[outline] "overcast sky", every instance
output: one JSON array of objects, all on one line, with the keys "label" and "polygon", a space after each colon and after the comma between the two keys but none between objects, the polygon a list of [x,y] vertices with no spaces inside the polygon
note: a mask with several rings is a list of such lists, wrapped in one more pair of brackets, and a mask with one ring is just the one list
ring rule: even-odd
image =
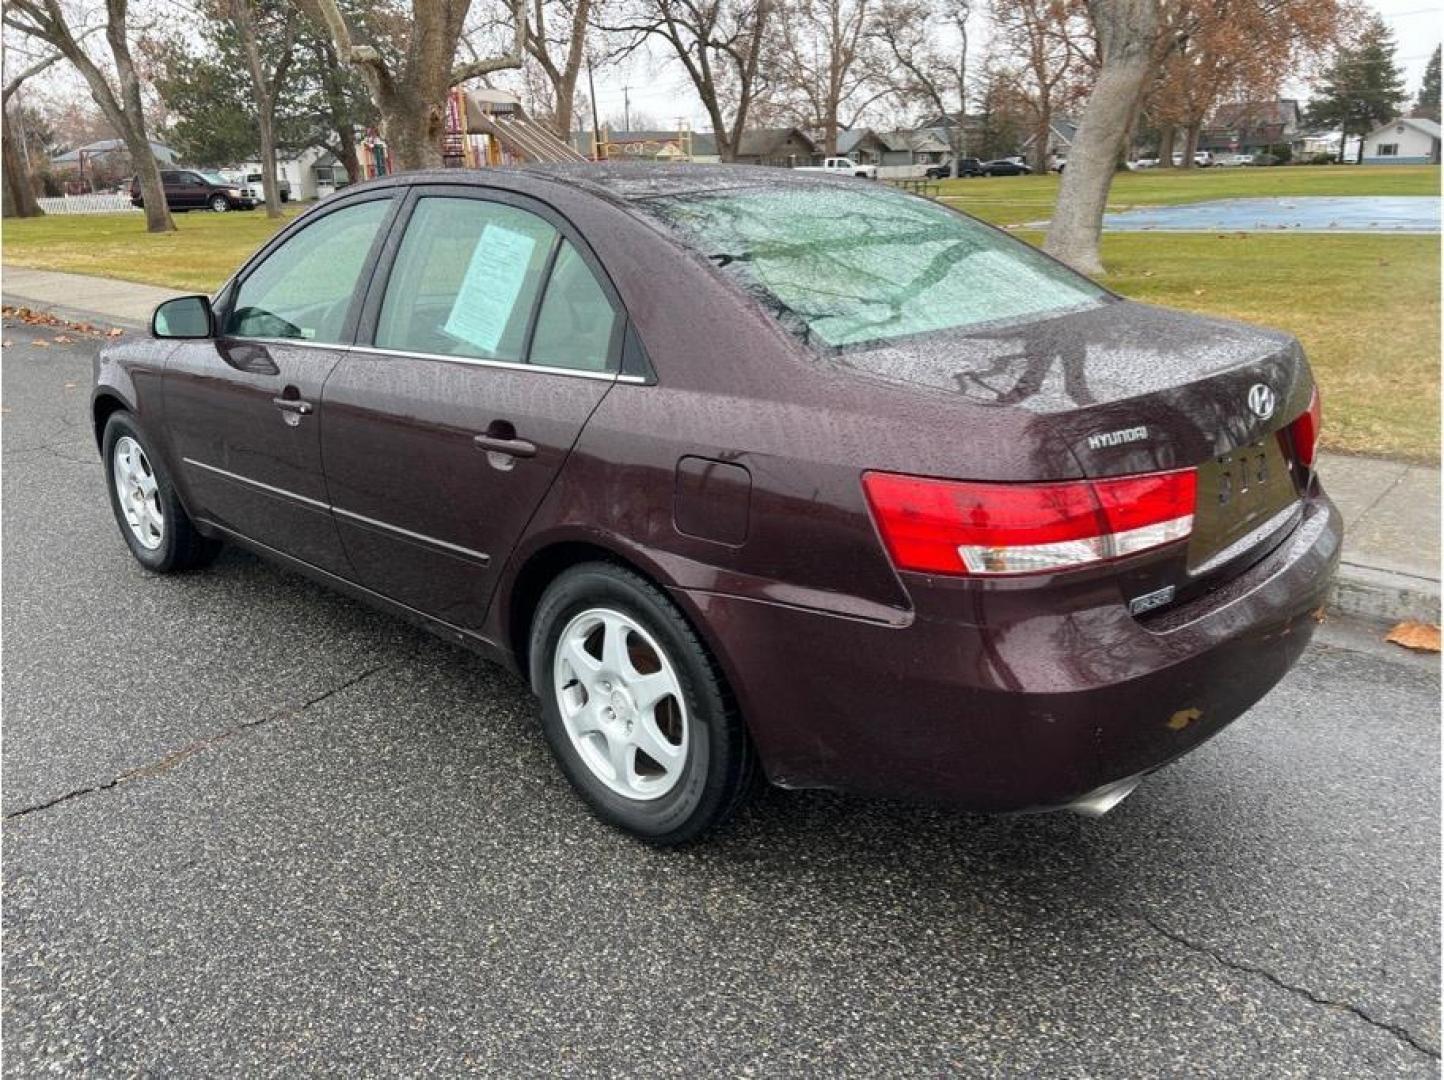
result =
[{"label": "overcast sky", "polygon": [[[695,130],[709,130],[711,126],[685,73],[674,63],[666,63],[660,50],[653,48],[649,56],[638,56],[629,63],[596,72],[596,96],[603,123],[612,117],[622,120],[625,101],[630,100],[632,115],[652,119],[671,129],[680,117],[688,119]],[[1410,99],[1417,92],[1426,63],[1434,48],[1440,44],[1444,9],[1429,0],[1366,0],[1366,5],[1378,11],[1392,27],[1398,44],[1397,59],[1404,71]],[[1303,99],[1310,95],[1307,81],[1299,77],[1287,81],[1283,94]],[[969,61],[980,62],[987,43],[983,40],[972,41]],[[974,39],[983,39],[983,20],[981,16],[974,20],[977,25]]]}]

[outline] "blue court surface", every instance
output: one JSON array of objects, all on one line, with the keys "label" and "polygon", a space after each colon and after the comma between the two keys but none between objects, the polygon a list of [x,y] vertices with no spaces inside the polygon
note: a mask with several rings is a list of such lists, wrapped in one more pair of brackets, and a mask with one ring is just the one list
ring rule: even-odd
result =
[{"label": "blue court surface", "polygon": [[1235,231],[1378,232],[1439,233],[1441,201],[1438,196],[1345,196],[1341,197],[1289,197],[1228,199],[1174,206],[1142,208],[1104,215],[1105,231]]}]

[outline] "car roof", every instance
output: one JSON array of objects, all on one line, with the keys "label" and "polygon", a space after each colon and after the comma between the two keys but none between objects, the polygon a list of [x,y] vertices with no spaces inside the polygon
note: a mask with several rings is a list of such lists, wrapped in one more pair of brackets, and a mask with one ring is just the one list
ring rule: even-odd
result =
[{"label": "car roof", "polygon": [[441,182],[507,187],[525,191],[539,181],[579,189],[621,206],[656,197],[680,196],[732,189],[824,187],[859,184],[855,178],[842,178],[769,166],[668,164],[660,163],[600,163],[581,162],[477,169],[431,169],[393,174],[353,186],[346,191],[383,186],[404,186]]}]

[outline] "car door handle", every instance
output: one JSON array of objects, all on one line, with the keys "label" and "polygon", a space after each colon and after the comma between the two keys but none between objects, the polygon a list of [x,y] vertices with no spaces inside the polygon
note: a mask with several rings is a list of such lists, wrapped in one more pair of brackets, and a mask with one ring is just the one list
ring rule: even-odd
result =
[{"label": "car door handle", "polygon": [[296,398],[276,397],[272,399],[275,406],[283,411],[294,413],[304,416],[313,413],[313,403]]},{"label": "car door handle", "polygon": [[499,453],[520,458],[530,458],[537,454],[537,445],[527,440],[514,437],[502,437],[489,434],[482,434],[474,437],[474,445],[480,450]]}]

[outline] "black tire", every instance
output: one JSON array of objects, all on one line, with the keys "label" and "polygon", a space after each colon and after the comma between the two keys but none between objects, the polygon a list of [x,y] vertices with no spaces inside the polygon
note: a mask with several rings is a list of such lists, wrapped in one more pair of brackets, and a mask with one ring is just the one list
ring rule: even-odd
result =
[{"label": "black tire", "polygon": [[[122,536],[134,557],[146,568],[157,573],[181,572],[201,567],[212,561],[221,549],[220,541],[203,536],[197,531],[183,508],[167,473],[131,414],[122,410],[111,415],[106,424],[102,440],[102,454],[105,482],[113,512]],[[117,444],[126,436],[138,443],[156,482],[156,497],[163,516],[162,536],[157,547],[149,548],[143,545],[127,521],[116,485],[114,456]]]},{"label": "black tire", "polygon": [[[543,728],[549,744],[568,780],[601,820],[648,843],[663,846],[687,843],[730,819],[756,786],[757,760],[742,719],[724,679],[703,643],[675,605],[657,588],[636,573],[613,564],[596,562],[576,565],[558,576],[544,592],[532,621],[529,649],[531,686],[541,699]],[[560,635],[575,616],[594,607],[620,611],[644,628],[666,655],[681,684],[689,723],[686,759],[675,787],[660,797],[646,801],[626,797],[608,787],[583,760],[566,729],[552,675]]]},{"label": "black tire", "polygon": [[218,194],[211,197],[209,203],[211,210],[217,213],[222,213],[227,212],[230,208],[229,200],[224,195]]}]

